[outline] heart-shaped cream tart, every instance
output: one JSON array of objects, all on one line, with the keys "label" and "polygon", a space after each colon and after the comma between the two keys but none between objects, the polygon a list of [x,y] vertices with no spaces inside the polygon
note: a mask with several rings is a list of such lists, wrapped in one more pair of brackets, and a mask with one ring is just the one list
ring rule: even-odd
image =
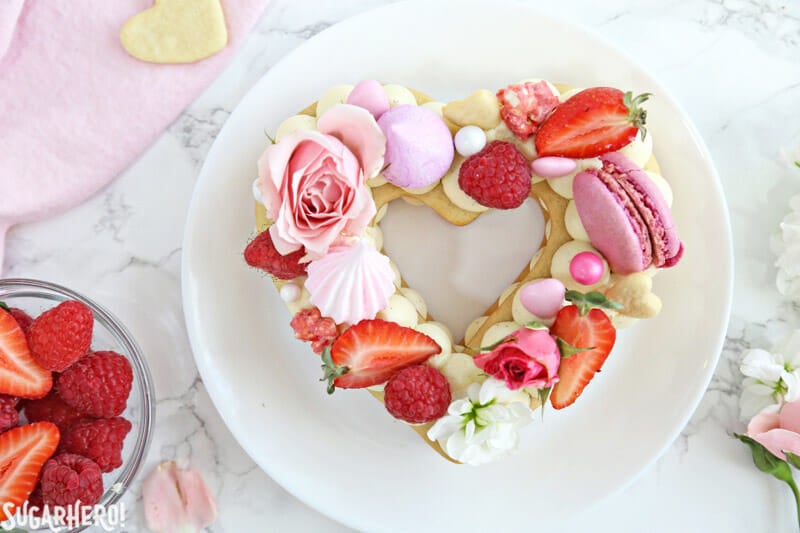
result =
[{"label": "heart-shaped cream tart", "polygon": [[[407,422],[442,456],[456,462],[483,464],[516,448],[517,432],[548,399],[557,410],[572,404],[609,354],[616,338],[615,328],[658,315],[661,301],[651,292],[655,265],[645,272],[617,273],[593,244],[573,197],[573,178],[585,173],[607,188],[602,201],[615,207],[625,245],[641,241],[643,250],[655,249],[662,231],[675,231],[658,187],[642,187],[642,168],[656,176],[659,172],[650,141],[644,143],[634,128],[617,150],[626,157],[605,158],[607,152],[568,161],[558,153],[537,165],[537,131],[553,119],[550,130],[570,136],[569,100],[578,91],[533,79],[493,92],[482,90],[446,105],[410,88],[373,82],[336,86],[309,107],[284,121],[259,161],[259,177],[254,184],[257,236],[245,249],[246,262],[270,273],[292,315],[294,334],[320,354],[330,393],[337,388],[368,388],[394,417]],[[395,199],[428,207],[454,226],[468,225],[491,208],[517,209],[528,197],[539,203],[546,223],[542,243],[525,243],[525,249],[539,249],[497,300],[464,330],[454,333],[430,316],[423,295],[408,286],[393,260],[386,256],[380,222]],[[524,228],[509,228],[518,240],[539,239]],[[535,175],[530,167],[547,169],[548,178]],[[623,105],[623,93],[609,95]],[[619,131],[619,118],[609,130]],[[661,190],[669,186],[658,176]],[[470,248],[470,253],[492,253]],[[613,238],[602,241],[613,247]]]},{"label": "heart-shaped cream tart", "polygon": [[126,21],[120,32],[120,38],[123,46],[129,54],[143,61],[155,63],[192,63],[214,55],[226,46],[228,38],[223,10],[219,0],[155,0],[153,7],[135,15]]}]

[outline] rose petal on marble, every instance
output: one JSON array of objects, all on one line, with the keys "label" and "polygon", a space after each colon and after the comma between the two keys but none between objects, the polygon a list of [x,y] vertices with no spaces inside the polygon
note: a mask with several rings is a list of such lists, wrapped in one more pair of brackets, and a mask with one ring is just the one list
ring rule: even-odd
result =
[{"label": "rose petal on marble", "polygon": [[217,512],[215,500],[199,472],[193,470],[179,469],[174,460],[158,464],[143,482],[142,491],[145,519],[149,529],[157,533],[196,533],[211,525],[216,520]]},{"label": "rose petal on marble", "polygon": [[359,160],[366,180],[375,176],[382,170],[386,145],[386,139],[381,129],[370,112],[363,108],[348,104],[339,104],[326,111],[318,120],[317,127],[321,133],[332,135],[337,138],[354,153]]},{"label": "rose petal on marble", "polygon": [[776,456],[784,460],[787,459],[783,451],[788,451],[796,455],[800,455],[800,435],[787,429],[777,428],[763,433],[750,436],[755,440],[761,444]]},{"label": "rose petal on marble", "polygon": [[761,412],[753,418],[748,425],[746,433],[752,437],[780,427],[780,416],[776,413]]}]

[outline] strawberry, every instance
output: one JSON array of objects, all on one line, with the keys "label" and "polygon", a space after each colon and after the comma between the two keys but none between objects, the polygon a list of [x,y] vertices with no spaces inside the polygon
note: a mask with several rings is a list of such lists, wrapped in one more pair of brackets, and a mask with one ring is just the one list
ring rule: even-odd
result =
[{"label": "strawberry", "polygon": [[410,328],[401,326],[396,323],[379,319],[361,321],[347,329],[332,345],[323,352],[323,360],[324,380],[328,380],[328,393],[334,393],[335,387],[344,388],[363,388],[384,383],[397,372],[407,367],[423,363],[432,356],[441,352],[441,347],[430,337]]},{"label": "strawberry", "polygon": [[12,315],[0,308],[0,393],[23,398],[37,399],[46,395],[52,387],[52,374],[33,359],[24,333]]},{"label": "strawberry", "polygon": [[[616,339],[616,331],[609,318],[603,310],[590,307],[596,303],[583,299],[599,293],[589,293],[576,299],[574,290],[567,293],[567,299],[577,302],[562,308],[558,313],[550,330],[551,334],[558,338],[563,352],[569,352],[562,357],[558,373],[559,381],[554,387],[550,396],[551,405],[556,409],[561,409],[573,404],[605,362],[613,347]],[[618,306],[612,302],[605,301],[596,305],[614,309]]]},{"label": "strawberry", "polygon": [[649,98],[649,92],[633,97],[631,92],[624,93],[618,89],[607,87],[594,87],[579,92],[558,106],[540,127],[536,134],[535,141],[538,157],[557,156],[582,159],[596,157],[606,153],[617,151],[632,142],[640,129],[645,137],[646,110],[639,106]]},{"label": "strawberry", "polygon": [[[0,508],[0,523],[13,516],[15,509],[24,503],[36,486],[42,468],[45,463],[55,452],[58,446],[60,435],[56,426],[48,422],[39,422],[12,429],[0,435],[0,500],[3,504]],[[7,503],[11,503],[13,507],[10,514],[5,513],[9,511]]]}]

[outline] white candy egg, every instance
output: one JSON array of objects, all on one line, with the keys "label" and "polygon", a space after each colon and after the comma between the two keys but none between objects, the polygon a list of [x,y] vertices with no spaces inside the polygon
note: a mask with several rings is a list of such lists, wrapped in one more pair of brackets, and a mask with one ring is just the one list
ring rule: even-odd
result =
[{"label": "white candy egg", "polygon": [[487,140],[486,133],[480,128],[474,125],[470,125],[461,128],[455,135],[455,147],[458,153],[464,157],[468,157],[477,153],[485,147]]},{"label": "white candy egg", "polygon": [[293,283],[285,283],[280,289],[280,296],[283,301],[287,303],[291,303],[296,301],[300,298],[301,292],[301,288],[297,284]]}]

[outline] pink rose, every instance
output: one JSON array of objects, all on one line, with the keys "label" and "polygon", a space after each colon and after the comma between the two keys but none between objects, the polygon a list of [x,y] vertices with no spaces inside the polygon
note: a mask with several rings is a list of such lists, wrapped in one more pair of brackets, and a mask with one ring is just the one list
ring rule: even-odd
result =
[{"label": "pink rose", "polygon": [[754,417],[748,425],[746,434],[758,442],[779,458],[786,460],[784,452],[788,451],[796,455],[800,455],[800,400],[787,403],[777,412],[763,411]]},{"label": "pink rose", "polygon": [[509,389],[514,390],[524,387],[546,388],[551,387],[558,382],[558,369],[560,364],[561,356],[559,349],[554,339],[547,330],[541,329],[521,328],[513,333],[502,343],[489,352],[480,354],[474,358],[474,363],[481,369],[495,378],[504,380]]},{"label": "pink rose", "polygon": [[316,259],[326,254],[330,245],[343,234],[360,235],[375,213],[375,206],[366,181],[381,171],[385,149],[385,137],[371,114],[363,108],[343,104],[332,107],[318,119],[318,131],[299,130],[289,134],[265,150],[258,163],[259,175],[258,185],[269,217],[274,221],[269,230],[276,248],[284,256],[305,246],[308,259]]}]

